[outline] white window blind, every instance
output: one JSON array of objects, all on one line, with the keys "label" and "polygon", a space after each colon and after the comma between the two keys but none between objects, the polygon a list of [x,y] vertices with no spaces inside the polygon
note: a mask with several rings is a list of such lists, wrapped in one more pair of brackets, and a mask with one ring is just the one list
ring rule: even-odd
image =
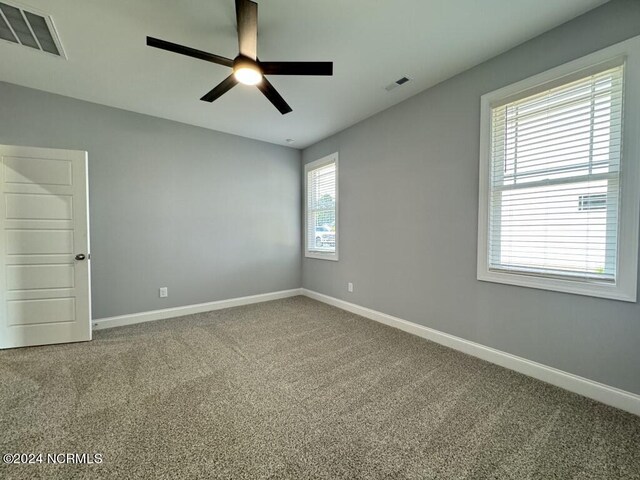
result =
[{"label": "white window blind", "polygon": [[305,169],[306,173],[306,250],[307,256],[322,258],[337,259],[337,155],[332,155],[307,165]]},{"label": "white window blind", "polygon": [[617,275],[623,92],[623,69],[622,65],[504,104],[493,105],[491,109],[488,251],[488,270],[594,282],[615,282]]}]

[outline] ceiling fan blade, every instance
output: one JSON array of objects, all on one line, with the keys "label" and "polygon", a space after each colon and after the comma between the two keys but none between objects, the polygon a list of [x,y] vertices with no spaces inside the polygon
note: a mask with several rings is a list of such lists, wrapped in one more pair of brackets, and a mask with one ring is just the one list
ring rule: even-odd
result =
[{"label": "ceiling fan blade", "polygon": [[265,75],[310,75],[329,76],[333,75],[333,62],[260,62],[260,65]]},{"label": "ceiling fan blade", "polygon": [[217,55],[170,42],[147,36],[147,45],[153,47],[172,52],[203,60],[233,68],[233,60]]},{"label": "ceiling fan blade", "polygon": [[267,98],[283,115],[288,113],[292,111],[292,109],[281,96],[273,86],[267,79],[263,77],[261,83],[256,85],[258,88]]},{"label": "ceiling fan blade", "polygon": [[248,0],[236,0],[236,10],[239,50],[240,54],[255,60],[257,56],[257,32],[258,26],[257,22],[258,12],[258,6],[256,2]]},{"label": "ceiling fan blade", "polygon": [[238,82],[233,74],[224,80],[218,85],[213,89],[201,98],[202,101],[212,102],[221,96],[235,86]]}]

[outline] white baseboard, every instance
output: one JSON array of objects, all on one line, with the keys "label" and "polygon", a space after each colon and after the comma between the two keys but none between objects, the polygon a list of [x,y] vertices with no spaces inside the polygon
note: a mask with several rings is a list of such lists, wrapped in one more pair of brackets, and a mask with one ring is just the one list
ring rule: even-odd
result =
[{"label": "white baseboard", "polygon": [[234,307],[269,301],[296,296],[302,294],[301,289],[294,289],[242,297],[205,303],[164,309],[125,315],[96,319],[92,320],[93,330],[98,330],[164,319]]},{"label": "white baseboard", "polygon": [[164,319],[246,305],[302,295],[421,337],[487,361],[521,373],[606,404],[640,416],[640,395],[629,392],[597,382],[551,367],[458,337],[395,317],[387,314],[303,288],[299,288],[205,303],[92,320],[93,330],[98,330]]},{"label": "white baseboard", "polygon": [[548,383],[640,416],[640,395],[629,392],[613,387],[520,357],[448,334],[386,314],[313,291],[302,288],[302,294],[308,297],[384,324],[424,338],[484,360],[521,373]]}]

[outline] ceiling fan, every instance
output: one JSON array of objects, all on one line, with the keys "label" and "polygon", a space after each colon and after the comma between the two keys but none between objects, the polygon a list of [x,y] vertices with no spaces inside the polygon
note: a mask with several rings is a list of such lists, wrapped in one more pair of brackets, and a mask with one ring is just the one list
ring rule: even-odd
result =
[{"label": "ceiling fan", "polygon": [[257,56],[257,3],[250,0],[235,0],[239,48],[239,55],[232,59],[151,37],[147,37],[147,45],[153,47],[222,65],[233,69],[233,73],[200,99],[204,101],[212,102],[234,87],[238,82],[249,85],[255,85],[283,115],[292,112],[291,108],[264,75],[310,75],[331,76],[333,72],[333,62],[261,62]]}]

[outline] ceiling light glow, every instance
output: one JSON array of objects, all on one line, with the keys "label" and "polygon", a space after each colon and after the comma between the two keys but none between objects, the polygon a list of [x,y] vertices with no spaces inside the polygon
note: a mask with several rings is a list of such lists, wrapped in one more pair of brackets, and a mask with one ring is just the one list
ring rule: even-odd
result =
[{"label": "ceiling light glow", "polygon": [[237,80],[241,83],[248,85],[255,85],[259,84],[262,80],[262,73],[258,69],[245,66],[238,68],[234,71],[234,75]]}]

